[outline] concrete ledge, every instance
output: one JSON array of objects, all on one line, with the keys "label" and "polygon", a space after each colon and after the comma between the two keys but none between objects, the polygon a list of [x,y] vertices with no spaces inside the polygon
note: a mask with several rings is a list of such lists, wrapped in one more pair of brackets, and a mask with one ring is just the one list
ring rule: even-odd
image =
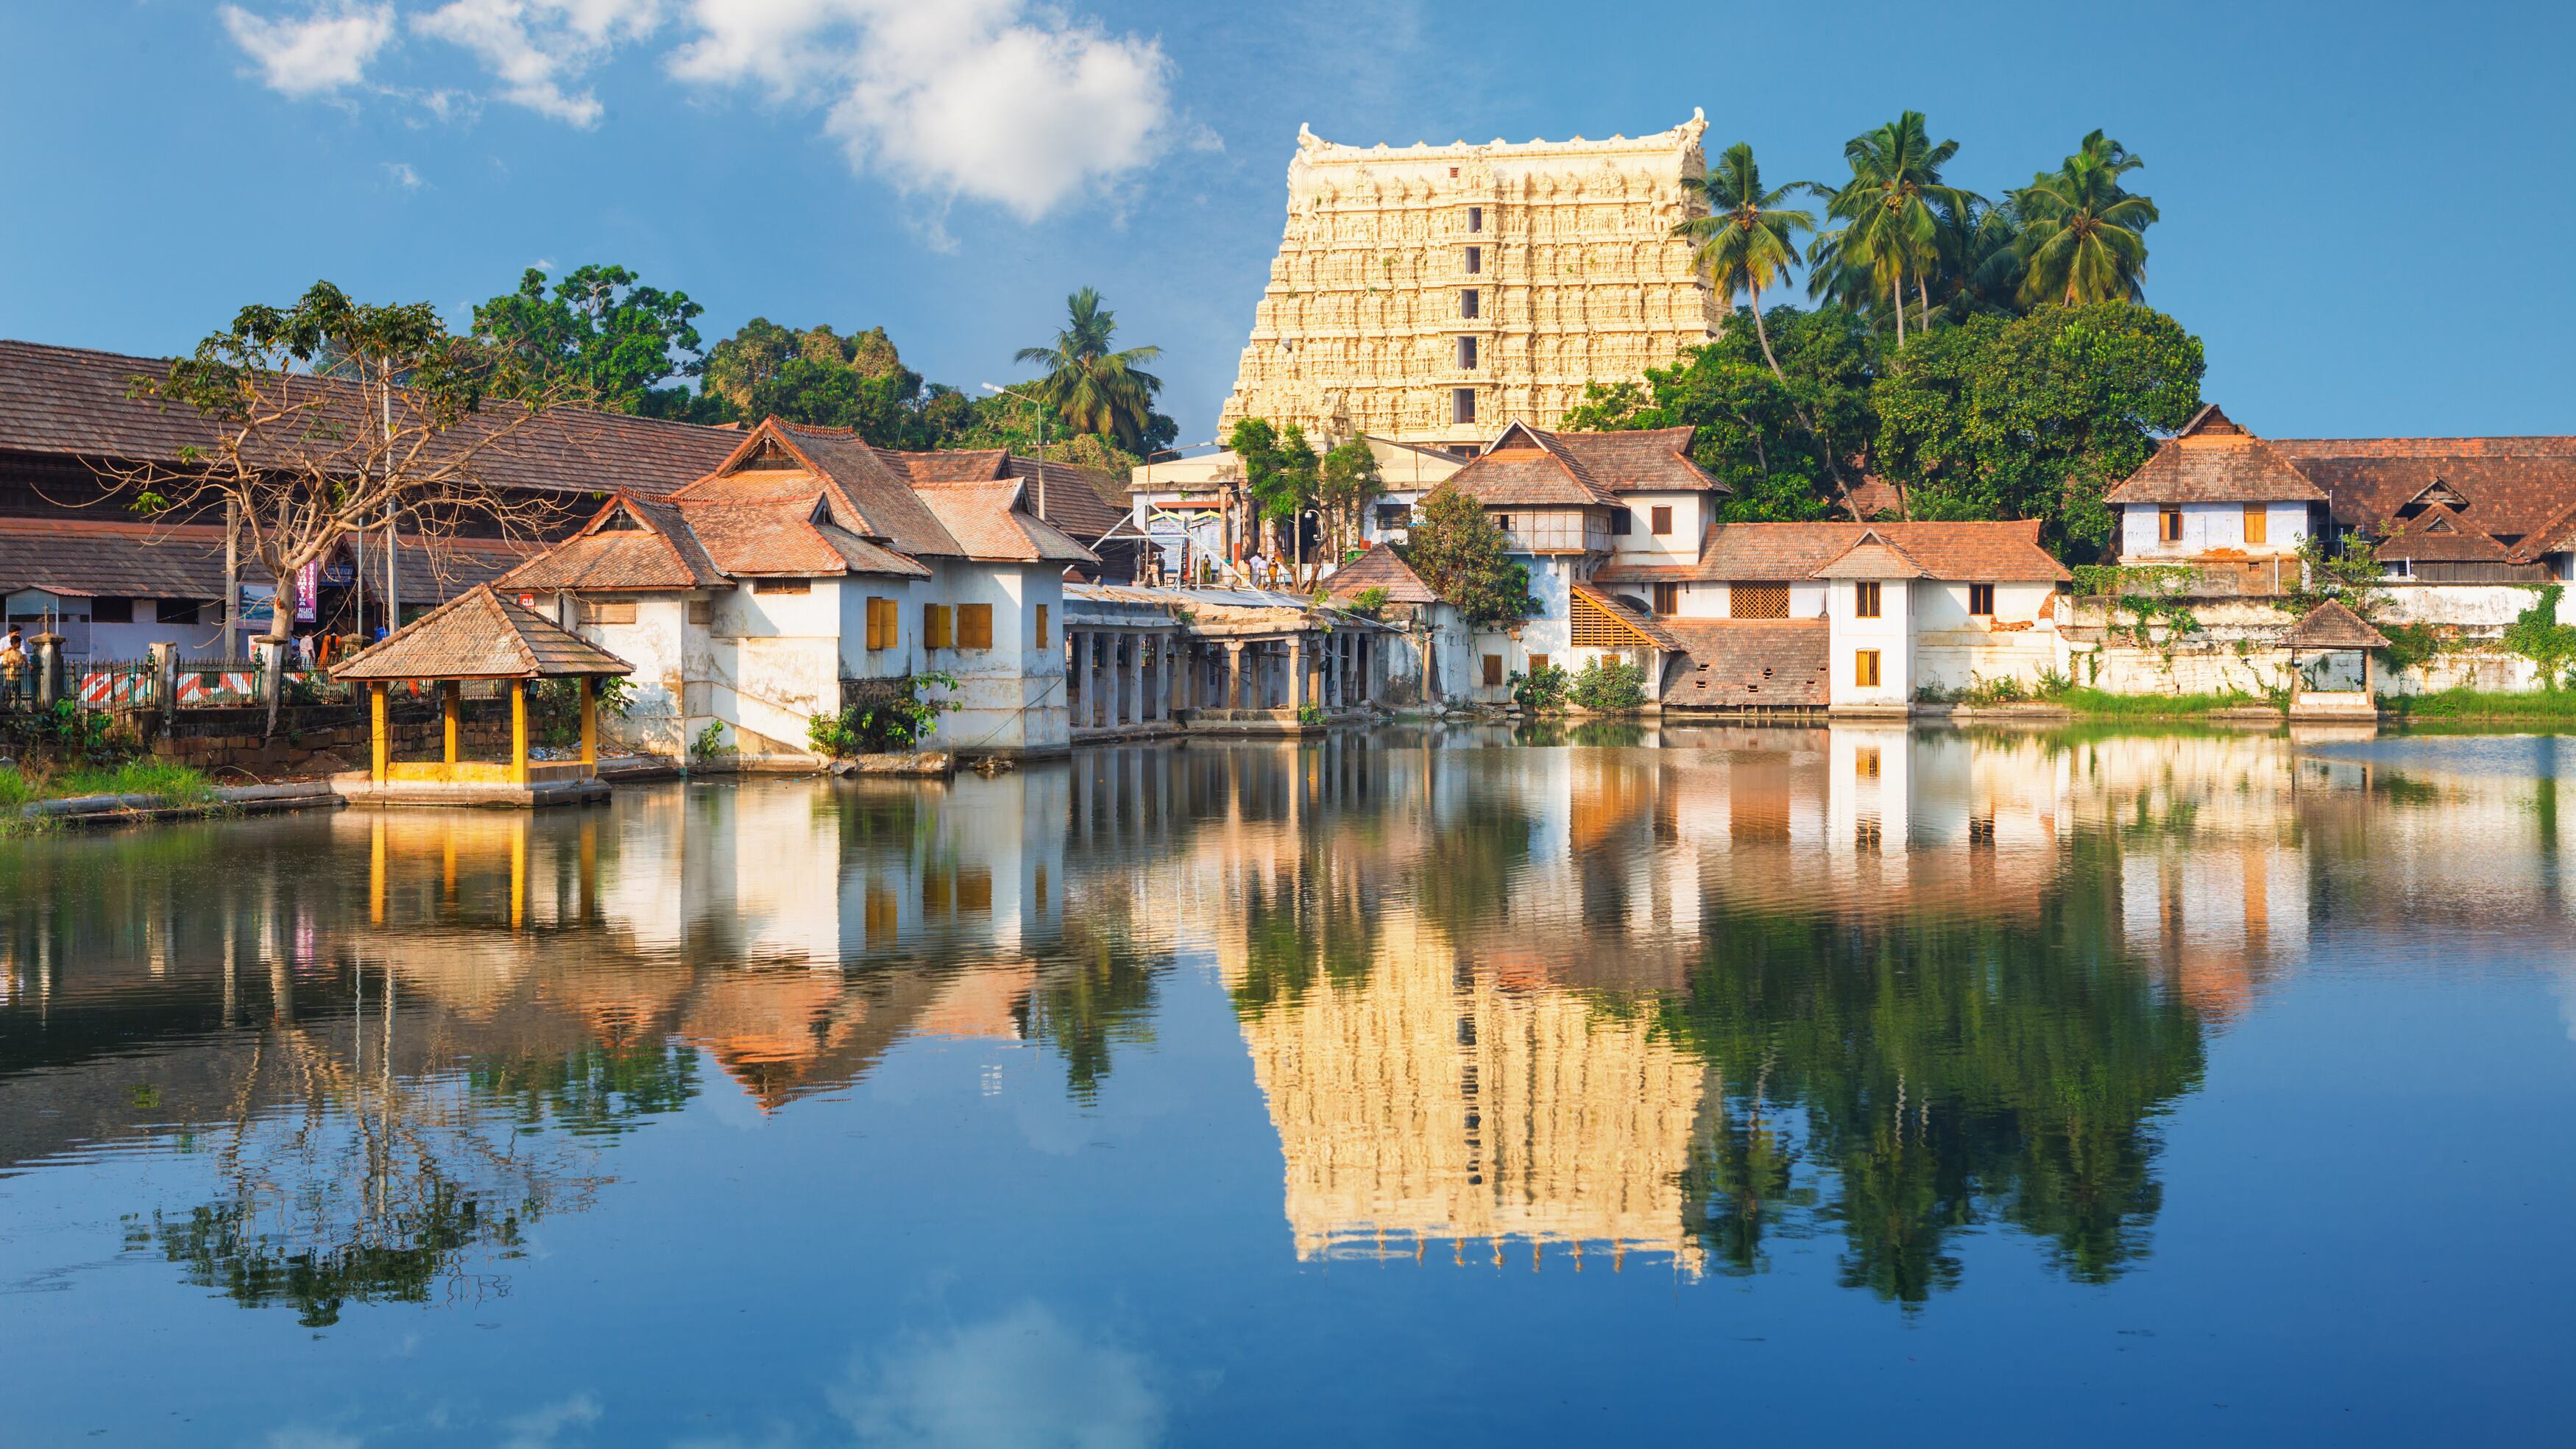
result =
[{"label": "concrete ledge", "polygon": [[550,782],[519,787],[472,784],[446,784],[394,783],[376,786],[362,777],[353,781],[341,777],[332,782],[335,791],[352,806],[401,807],[530,809],[586,803],[609,798],[610,786],[597,779]]},{"label": "concrete ledge", "polygon": [[172,805],[161,797],[148,795],[104,795],[37,801],[23,807],[23,815],[75,823],[106,824],[203,818],[217,814],[261,814],[311,808],[336,809],[345,803],[330,782],[317,780],[216,790],[209,805]]},{"label": "concrete ledge", "polygon": [[832,761],[828,768],[835,777],[951,778],[955,772],[955,756],[946,750],[865,754]]},{"label": "concrete ledge", "polygon": [[1172,737],[1182,733],[1183,726],[1177,720],[1158,720],[1111,726],[1078,726],[1070,729],[1071,743],[1075,745]]}]

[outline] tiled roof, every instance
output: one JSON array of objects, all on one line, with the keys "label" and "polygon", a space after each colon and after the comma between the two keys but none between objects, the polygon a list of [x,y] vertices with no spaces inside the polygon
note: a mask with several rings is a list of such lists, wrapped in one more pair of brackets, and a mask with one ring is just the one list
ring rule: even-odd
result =
[{"label": "tiled roof", "polygon": [[[220,600],[223,594],[223,530],[217,526],[176,525],[96,519],[0,518],[0,593],[31,586],[80,595],[202,601]],[[406,604],[438,602],[508,571],[526,558],[533,546],[507,540],[431,539],[406,534],[400,541],[398,580]],[[368,593],[374,598],[384,576],[380,536],[370,539],[365,558]],[[244,581],[266,584],[267,575],[245,551],[240,568]]]},{"label": "tiled roof", "polygon": [[[735,577],[771,576],[802,577],[837,575],[853,570],[850,553],[826,536],[826,525],[817,525],[815,503],[682,503],[681,515],[718,570]],[[931,572],[920,564],[880,549],[875,551],[899,566],[870,570],[919,577]],[[851,543],[861,542],[845,531],[834,530]]]},{"label": "tiled roof", "polygon": [[2296,650],[2333,650],[2386,648],[2389,640],[2339,601],[2328,600],[2310,611],[2297,622],[2284,638],[2284,646]]},{"label": "tiled roof", "polygon": [[923,488],[917,496],[967,556],[978,559],[1039,561],[1093,564],[1100,562],[1092,551],[1053,526],[1017,508],[1024,485],[1016,478],[985,483],[937,485]]},{"label": "tiled roof", "polygon": [[614,500],[587,524],[581,533],[515,569],[500,581],[503,588],[546,591],[621,590],[682,590],[723,585],[723,576],[687,525],[679,507],[623,498]]},{"label": "tiled roof", "polygon": [[2436,504],[2413,518],[2404,520],[2375,551],[2379,559],[2456,562],[2506,562],[2509,551],[2503,544],[2465,520],[2462,514],[2446,504]]},{"label": "tiled roof", "polygon": [[1513,447],[1483,453],[1463,466],[1448,483],[1488,507],[1619,505],[1620,500],[1607,490],[1592,486],[1568,457],[1541,447]]},{"label": "tiled roof", "polygon": [[1881,580],[1929,577],[1928,571],[1903,549],[1873,527],[1841,555],[1815,571],[1814,577],[1829,579]]},{"label": "tiled roof", "polygon": [[1591,486],[1617,493],[1640,491],[1728,491],[1687,457],[1696,429],[1684,426],[1660,429],[1589,433],[1530,430],[1547,450],[1570,458]]},{"label": "tiled roof", "polygon": [[1854,508],[1863,520],[1875,520],[1884,515],[1893,516],[1901,511],[1901,499],[1896,489],[1884,479],[1874,476],[1866,476],[1859,482],[1851,486],[1849,491]]},{"label": "tiled roof", "polygon": [[1383,588],[1390,603],[1418,604],[1438,602],[1439,597],[1392,549],[1381,543],[1373,545],[1360,558],[1342,566],[1327,581],[1331,594],[1337,598],[1350,598],[1369,588]]},{"label": "tiled roof", "polygon": [[2104,501],[2113,505],[2209,502],[2323,502],[2327,495],[2298,468],[2268,444],[2243,432],[2209,432],[2183,434],[2163,444],[2131,476],[2107,492]]},{"label": "tiled roof", "polygon": [[1581,584],[1573,584],[1568,588],[1572,596],[1585,600],[1634,630],[1658,647],[1669,650],[1679,650],[1685,647],[1651,612],[1637,608],[1628,602]]},{"label": "tiled roof", "polygon": [[900,551],[917,557],[953,556],[963,552],[913,490],[909,477],[886,464],[873,449],[851,431],[809,428],[770,420],[760,425],[745,445],[746,456],[763,435],[780,437],[819,474],[833,482],[857,514],[851,521],[867,536],[884,540]]},{"label": "tiled roof", "polygon": [[[169,360],[0,340],[0,449],[141,462],[175,462],[182,447],[207,445],[212,433],[192,410],[125,396],[132,376],[166,376]],[[544,413],[482,454],[476,467],[484,485],[542,492],[666,494],[713,469],[742,439],[736,431],[561,407]],[[515,404],[494,401],[459,427],[458,438],[469,438],[517,413]]]},{"label": "tiled roof", "polygon": [[1689,653],[1662,692],[1667,706],[1718,708],[1818,708],[1829,704],[1829,623],[1821,617],[1781,620],[1715,620],[1665,619],[1664,626]]},{"label": "tiled roof", "polygon": [[2567,521],[2576,507],[2576,437],[2498,437],[2482,438],[2283,439],[2268,444],[2326,492],[2337,527],[2387,535],[2398,525],[2397,513],[2437,485],[2462,499],[2461,523],[2504,541],[2518,563],[2568,545]]},{"label": "tiled roof", "polygon": [[1124,495],[1121,481],[1069,464],[1052,460],[1044,461],[1013,455],[1007,460],[1011,474],[1031,481],[1042,467],[1046,481],[1043,510],[1035,509],[1034,488],[1028,491],[1031,509],[1077,542],[1087,545],[1107,535],[1121,520],[1130,516],[1126,508],[1110,498]]},{"label": "tiled roof", "polygon": [[489,585],[477,586],[331,669],[334,679],[361,681],[464,678],[520,679],[632,673],[629,664],[535,613],[497,595]]},{"label": "tiled roof", "polygon": [[1861,524],[1848,522],[1723,524],[1712,529],[1697,561],[1687,566],[1607,565],[1594,576],[1597,582],[1615,583],[1669,580],[1710,581],[1795,581],[1809,579],[1872,534],[1899,549],[1930,578],[1954,582],[2063,581],[2072,576],[2038,542],[2038,521],[1930,522]]}]

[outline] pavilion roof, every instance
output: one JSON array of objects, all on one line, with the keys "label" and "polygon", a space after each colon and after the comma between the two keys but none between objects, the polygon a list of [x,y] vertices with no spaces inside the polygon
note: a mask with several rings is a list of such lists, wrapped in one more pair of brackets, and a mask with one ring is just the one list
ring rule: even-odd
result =
[{"label": "pavilion roof", "polygon": [[346,681],[379,681],[413,679],[524,679],[630,674],[632,666],[533,611],[501,597],[487,584],[478,585],[331,669],[333,678]]},{"label": "pavilion roof", "polygon": [[2302,617],[2285,636],[2284,646],[2294,650],[2354,650],[2386,648],[2389,640],[2338,600],[2327,600]]}]

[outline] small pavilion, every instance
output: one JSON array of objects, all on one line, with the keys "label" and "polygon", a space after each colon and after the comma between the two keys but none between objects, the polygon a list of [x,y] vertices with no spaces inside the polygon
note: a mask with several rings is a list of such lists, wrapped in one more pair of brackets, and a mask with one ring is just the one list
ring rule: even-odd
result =
[{"label": "small pavilion", "polygon": [[[589,797],[597,788],[597,680],[631,674],[631,665],[484,585],[479,585],[332,668],[333,678],[369,687],[372,755],[365,795],[379,802],[541,804]],[[538,680],[556,678],[578,680],[581,746],[578,761],[532,763],[530,756],[529,688]],[[443,724],[443,757],[435,762],[394,760],[389,712],[391,688],[405,682],[438,686]],[[506,762],[462,759],[462,683],[468,679],[498,682],[510,702],[511,746]]]},{"label": "small pavilion", "polygon": [[2294,719],[2376,719],[2376,703],[2369,686],[2368,651],[2389,647],[2386,637],[2339,601],[2327,600],[2301,617],[2282,640],[2299,680],[2289,714]]}]

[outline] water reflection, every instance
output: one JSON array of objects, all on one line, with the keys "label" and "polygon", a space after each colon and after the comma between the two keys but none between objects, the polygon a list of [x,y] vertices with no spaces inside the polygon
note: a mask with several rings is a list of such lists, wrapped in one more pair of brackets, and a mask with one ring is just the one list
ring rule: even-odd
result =
[{"label": "water reflection", "polygon": [[[202,1191],[126,1209],[126,1245],[225,1295],[327,1326],[355,1303],[470,1301],[508,1292],[531,1224],[611,1197],[625,1136],[720,1091],[768,1113],[863,1111],[848,1091],[913,1042],[1033,1048],[1072,1100],[1092,1103],[1171,1026],[1172,996],[1206,980],[1223,992],[1279,1148],[1287,1250],[1301,1259],[1762,1274],[1779,1242],[1831,1242],[1847,1287],[1917,1305],[1960,1280],[1965,1235],[2001,1228],[2077,1282],[2109,1281],[2148,1251],[2160,1202],[2161,1119],[2199,1083],[2206,1044],[2330,934],[2442,924],[2473,933],[2565,928],[2555,776],[2260,735],[2098,736],[1627,727],[1567,748],[1496,733],[1400,731],[1313,747],[1131,748],[944,787],[783,782],[661,788],[578,814],[350,813],[0,845],[0,1175],[57,1171],[137,1148],[187,1159]],[[920,1427],[945,1412],[878,1386],[865,1414]],[[1123,1390],[1103,1415],[1152,1412]]]}]

